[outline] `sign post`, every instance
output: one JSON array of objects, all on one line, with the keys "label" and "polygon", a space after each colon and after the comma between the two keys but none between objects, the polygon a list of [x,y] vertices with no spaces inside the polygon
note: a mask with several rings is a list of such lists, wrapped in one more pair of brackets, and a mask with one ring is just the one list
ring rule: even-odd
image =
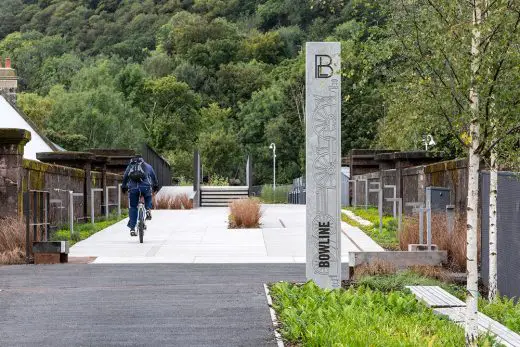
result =
[{"label": "sign post", "polygon": [[307,242],[306,255],[306,275],[308,280],[312,280],[322,288],[339,288],[341,284],[341,217],[340,213],[341,205],[341,128],[341,99],[340,42],[307,42],[306,47],[306,178],[307,182],[306,217]]}]

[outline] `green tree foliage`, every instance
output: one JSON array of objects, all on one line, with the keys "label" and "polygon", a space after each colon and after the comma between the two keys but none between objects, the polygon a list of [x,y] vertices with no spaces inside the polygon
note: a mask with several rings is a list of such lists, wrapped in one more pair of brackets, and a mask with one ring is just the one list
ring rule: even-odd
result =
[{"label": "green tree foliage", "polygon": [[[243,168],[247,154],[253,157],[256,183],[272,182],[272,155],[268,147],[273,142],[277,144],[278,179],[285,184],[304,173],[305,123],[304,96],[305,92],[304,45],[307,41],[341,40],[343,73],[342,88],[342,151],[345,156],[351,148],[381,146],[402,149],[422,148],[421,136],[431,132],[438,143],[438,149],[450,156],[459,155],[463,147],[424,94],[430,85],[413,71],[410,54],[404,51],[389,21],[401,12],[390,12],[383,2],[372,0],[190,0],[80,0],[45,1],[5,0],[0,7],[0,56],[11,56],[20,79],[19,107],[50,135],[54,141],[68,149],[84,149],[90,147],[137,147],[146,140],[169,160],[175,175],[192,178],[192,151],[200,148],[204,167],[213,174],[243,179]],[[518,73],[514,69],[500,80],[513,91]],[[514,97],[496,94],[498,107],[516,102]],[[507,124],[516,110],[511,107],[500,123]],[[518,147],[518,141],[509,138],[507,144]],[[444,94],[442,105],[450,103]]]},{"label": "green tree foliage", "polygon": [[52,114],[53,100],[47,97],[43,97],[35,93],[21,93],[17,95],[17,105],[23,113],[29,117],[39,128],[44,128],[47,121]]},{"label": "green tree foliage", "polygon": [[186,83],[177,81],[175,77],[171,76],[167,76],[159,79],[150,79],[145,81],[142,93],[143,99],[140,105],[143,116],[143,123],[149,143],[155,148],[159,150],[172,150],[177,149],[192,150],[195,144],[197,135],[200,127],[200,97],[190,89]]}]

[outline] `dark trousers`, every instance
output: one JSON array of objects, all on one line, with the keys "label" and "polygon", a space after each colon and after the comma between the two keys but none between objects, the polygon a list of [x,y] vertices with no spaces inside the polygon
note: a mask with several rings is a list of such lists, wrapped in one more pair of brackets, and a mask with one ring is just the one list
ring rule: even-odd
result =
[{"label": "dark trousers", "polygon": [[152,210],[152,192],[151,187],[137,187],[139,188],[134,188],[129,191],[129,220],[128,227],[135,228],[137,221],[138,213],[137,208],[139,201],[140,194],[144,197],[145,205],[146,210]]}]

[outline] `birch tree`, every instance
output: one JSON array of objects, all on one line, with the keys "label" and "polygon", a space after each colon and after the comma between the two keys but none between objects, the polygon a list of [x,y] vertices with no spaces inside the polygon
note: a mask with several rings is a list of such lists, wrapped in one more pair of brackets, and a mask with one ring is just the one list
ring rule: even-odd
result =
[{"label": "birch tree", "polygon": [[490,185],[489,189],[490,193],[489,216],[489,286],[488,297],[489,301],[495,301],[498,290],[498,280],[497,257],[498,230],[497,225],[497,204],[498,182],[497,153],[496,149],[492,149],[490,156]]},{"label": "birch tree", "polygon": [[[467,148],[468,162],[468,182],[466,215],[467,223],[467,237],[466,241],[467,265],[466,345],[476,346],[477,334],[478,273],[479,174],[480,164],[489,158],[491,152],[501,156],[501,151],[513,150],[500,145],[517,137],[520,130],[520,98],[514,86],[520,82],[518,53],[520,13],[514,0],[496,0],[488,3],[483,0],[398,0],[389,3],[390,29],[397,43],[401,44],[404,63],[399,66],[400,70],[395,77],[395,83],[403,92],[407,99],[421,100],[410,107],[420,108],[419,114],[433,121],[441,120],[449,127],[451,135]],[[397,103],[401,101],[398,97],[390,102]]]}]

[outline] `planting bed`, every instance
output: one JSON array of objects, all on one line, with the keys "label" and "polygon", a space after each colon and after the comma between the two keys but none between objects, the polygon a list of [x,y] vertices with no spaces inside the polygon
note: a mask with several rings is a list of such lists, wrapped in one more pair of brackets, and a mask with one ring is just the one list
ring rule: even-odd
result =
[{"label": "planting bed", "polygon": [[[465,290],[463,286],[445,282],[444,269],[429,267],[418,267],[410,270],[394,273],[395,269],[381,265],[359,268],[353,280],[345,283],[342,289],[330,291],[320,289],[311,282],[301,285],[282,282],[271,285],[270,292],[280,325],[279,331],[287,344],[291,346],[320,346],[324,345],[365,346],[464,346],[464,331],[460,326],[438,315],[415,298],[405,286],[410,285],[435,285],[441,287],[460,299],[465,300]],[[482,299],[479,304],[479,310],[518,333],[520,318],[520,304],[516,305],[510,300],[502,298],[492,304]],[[498,346],[490,335],[480,337],[479,346]]]}]

